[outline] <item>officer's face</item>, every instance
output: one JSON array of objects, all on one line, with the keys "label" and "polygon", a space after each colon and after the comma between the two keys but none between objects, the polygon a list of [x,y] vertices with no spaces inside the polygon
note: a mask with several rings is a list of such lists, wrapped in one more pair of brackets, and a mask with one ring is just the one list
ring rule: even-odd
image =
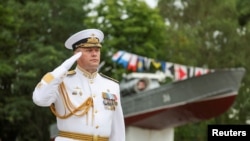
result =
[{"label": "officer's face", "polygon": [[76,52],[82,52],[82,56],[79,58],[77,62],[79,66],[86,70],[90,72],[95,72],[97,69],[99,65],[100,61],[100,48],[98,47],[88,47],[84,48],[80,48],[76,49],[75,53]]}]

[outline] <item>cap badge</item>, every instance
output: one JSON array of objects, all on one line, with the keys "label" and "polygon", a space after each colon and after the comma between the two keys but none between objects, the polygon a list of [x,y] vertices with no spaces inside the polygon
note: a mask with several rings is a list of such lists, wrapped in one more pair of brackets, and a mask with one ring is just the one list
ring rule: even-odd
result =
[{"label": "cap badge", "polygon": [[99,43],[99,41],[95,36],[95,34],[91,34],[91,38],[90,36],[87,40],[87,43],[95,44]]}]

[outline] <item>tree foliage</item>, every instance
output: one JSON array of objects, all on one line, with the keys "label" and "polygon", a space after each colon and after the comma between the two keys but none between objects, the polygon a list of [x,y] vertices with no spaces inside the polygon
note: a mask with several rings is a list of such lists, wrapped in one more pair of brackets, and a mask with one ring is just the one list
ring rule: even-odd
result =
[{"label": "tree foliage", "polygon": [[[168,42],[168,47],[171,52],[169,59],[173,62],[177,62],[188,65],[212,68],[229,68],[244,67],[248,73],[249,68],[248,60],[250,59],[248,53],[250,51],[248,37],[249,39],[249,24],[247,24],[249,12],[250,8],[246,6],[249,1],[232,0],[224,1],[217,0],[213,1],[207,0],[203,1],[195,0],[190,1],[186,0],[179,1],[175,0],[160,0],[158,4],[161,14],[169,23],[168,33],[171,34],[172,40]],[[235,103],[229,111],[216,118],[198,123],[191,123],[185,126],[182,126],[176,129],[175,140],[185,141],[198,140],[206,140],[206,129],[207,124],[245,124],[247,119],[249,119],[249,113],[245,112],[249,110],[249,90],[248,85],[250,77],[246,74]],[[188,131],[192,131],[195,130],[195,134],[192,134]],[[245,21],[243,25],[241,21]]]},{"label": "tree foliage", "polygon": [[119,80],[121,79],[122,73],[126,72],[126,69],[122,69],[111,61],[112,55],[119,50],[123,50],[144,56],[161,59],[165,59],[165,55],[166,35],[166,27],[164,23],[164,19],[159,15],[159,11],[156,9],[152,9],[148,7],[145,2],[137,0],[103,0],[99,5],[92,9],[92,11],[97,11],[95,14],[91,15],[89,19],[85,22],[89,25],[94,24],[95,27],[99,27],[104,31],[105,35],[103,54],[102,58],[105,60],[105,67],[101,71]]},{"label": "tree foliage", "polygon": [[[102,50],[102,60],[106,62],[100,71],[119,80],[126,69],[112,62],[111,57],[117,50],[124,50],[133,53],[151,58],[189,65],[212,68],[220,68],[243,67],[249,70],[249,57],[248,52],[250,52],[249,43],[249,19],[250,9],[247,5],[249,0],[232,0],[224,1],[216,0],[212,1],[206,0],[202,1],[196,0],[159,0],[158,7],[154,8],[148,7],[143,0],[104,0],[95,6],[91,5],[91,0],[79,0],[74,2],[67,0],[45,0],[41,1],[33,0],[10,0],[6,1],[1,1],[0,10],[0,26],[2,30],[0,34],[0,93],[1,97],[0,102],[0,138],[3,141],[13,141],[18,140],[22,141],[49,140],[49,125],[55,122],[55,118],[48,108],[39,107],[34,105],[31,98],[35,86],[46,72],[51,71],[73,53],[64,48],[64,42],[71,34],[86,28],[98,28],[104,31],[105,37]],[[250,76],[246,75],[234,106],[226,113],[216,118],[206,121],[198,123],[191,123],[176,129],[175,139],[184,141],[195,140],[206,140],[206,125],[213,123],[220,124],[229,123],[236,124],[245,123],[249,116],[249,90]],[[232,118],[228,117],[233,114]]]},{"label": "tree foliage", "polygon": [[[96,9],[87,9],[91,1],[81,0],[72,2],[68,0],[53,0],[55,1],[46,0],[42,1],[30,0],[25,1],[19,0],[2,1],[0,8],[1,13],[0,17],[1,21],[0,25],[4,30],[0,33],[1,43],[1,65],[0,72],[1,80],[0,89],[2,98],[0,101],[0,126],[5,128],[0,128],[0,136],[1,140],[6,141],[23,140],[27,141],[32,140],[49,140],[49,125],[55,122],[55,119],[48,108],[39,107],[34,105],[31,98],[35,86],[40,80],[45,73],[52,70],[56,67],[64,60],[70,56],[71,52],[63,47],[66,39],[73,33],[86,28],[99,28],[105,32],[105,44],[102,59],[106,61],[105,67],[101,72],[108,72],[107,70],[115,69],[110,57],[117,50],[122,49],[145,55],[149,55],[152,57],[156,57],[153,52],[157,50],[156,46],[164,46],[164,39],[165,29],[163,21],[161,17],[156,10],[149,9],[144,2],[134,1],[103,1],[96,10],[105,20],[101,23],[93,20],[101,19],[96,17],[90,17],[91,11]],[[116,69],[117,72],[121,72],[125,69]],[[110,10],[105,12],[105,7]],[[117,73],[117,79],[121,73]],[[151,53],[147,54],[144,49]],[[146,20],[151,22],[140,22]],[[128,16],[123,20],[123,16]],[[139,11],[142,9],[145,13]]]},{"label": "tree foliage", "polygon": [[[49,109],[40,108],[34,105],[31,98],[34,87],[45,73],[52,70],[64,60],[64,59],[71,54],[62,49],[64,45],[63,44],[66,38],[73,33],[85,27],[82,21],[86,14],[80,5],[84,5],[86,1],[78,1],[73,3],[67,0],[53,1],[47,0],[43,1],[29,0],[25,1],[17,0],[11,0],[7,1],[2,1],[0,7],[1,14],[0,17],[1,21],[0,25],[3,30],[0,34],[1,43],[0,48],[1,49],[0,56],[1,60],[0,75],[0,93],[2,98],[0,100],[0,137],[3,141],[26,140],[24,141],[35,140],[49,140],[49,134],[48,125],[54,122],[54,118],[49,111]],[[70,22],[71,20],[75,22]]]}]

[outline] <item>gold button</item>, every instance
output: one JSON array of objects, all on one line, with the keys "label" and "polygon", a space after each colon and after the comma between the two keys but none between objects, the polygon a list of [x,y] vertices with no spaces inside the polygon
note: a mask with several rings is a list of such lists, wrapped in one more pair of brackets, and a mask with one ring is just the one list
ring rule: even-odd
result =
[{"label": "gold button", "polygon": [[91,79],[89,80],[90,84],[93,84],[93,80]]},{"label": "gold button", "polygon": [[97,129],[100,127],[97,125],[96,128]]}]

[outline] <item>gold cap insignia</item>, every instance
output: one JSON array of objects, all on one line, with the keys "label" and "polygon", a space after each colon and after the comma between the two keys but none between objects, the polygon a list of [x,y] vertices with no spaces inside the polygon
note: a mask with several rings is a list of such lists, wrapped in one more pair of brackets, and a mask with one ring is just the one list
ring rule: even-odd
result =
[{"label": "gold cap insignia", "polygon": [[87,43],[94,44],[100,43],[99,42],[98,38],[95,37],[95,34],[91,34],[91,38],[90,36],[87,40]]}]

